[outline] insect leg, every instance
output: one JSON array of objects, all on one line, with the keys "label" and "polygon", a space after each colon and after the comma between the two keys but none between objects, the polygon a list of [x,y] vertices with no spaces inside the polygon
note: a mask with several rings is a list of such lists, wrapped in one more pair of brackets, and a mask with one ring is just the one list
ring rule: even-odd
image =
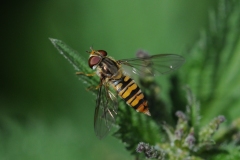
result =
[{"label": "insect leg", "polygon": [[91,86],[86,89],[88,91],[92,90],[96,90],[100,88],[102,84],[101,82],[100,84],[95,87],[96,86]]},{"label": "insect leg", "polygon": [[[88,77],[93,76],[95,75],[95,71],[94,73],[87,74],[82,72],[76,72],[76,75],[83,75]],[[102,84],[102,83],[101,81],[99,85],[95,87],[96,86],[91,86],[86,89],[88,91],[92,90],[95,89],[93,90],[97,89],[95,90],[99,89]]]},{"label": "insect leg", "polygon": [[88,74],[81,72],[76,72],[77,75],[81,75],[90,76],[94,76],[95,74],[95,72],[90,74]]}]

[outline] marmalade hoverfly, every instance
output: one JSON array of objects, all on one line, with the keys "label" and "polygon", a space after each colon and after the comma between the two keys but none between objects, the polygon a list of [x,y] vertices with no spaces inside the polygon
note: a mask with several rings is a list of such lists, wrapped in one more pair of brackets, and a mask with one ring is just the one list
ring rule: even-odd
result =
[{"label": "marmalade hoverfly", "polygon": [[[140,75],[144,67],[144,72],[146,72],[146,68],[151,67],[151,70],[147,70],[148,74],[152,75],[156,75],[163,74],[170,72],[180,67],[184,62],[184,58],[178,55],[172,54],[159,54],[142,58],[135,58],[129,59],[115,60],[107,55],[107,52],[103,50],[94,50],[91,48],[90,56],[88,61],[89,67],[97,71],[95,72],[100,78],[100,84],[96,87],[98,90],[94,119],[94,129],[97,137],[101,139],[107,135],[112,125],[115,121],[115,117],[117,114],[118,104],[117,95],[121,97],[128,105],[134,108],[137,112],[141,112],[151,117],[150,111],[149,113],[148,103],[141,90],[134,80],[124,73],[122,66],[130,67],[133,73]],[[80,72],[75,73],[81,75],[91,76],[94,74],[87,74]],[[112,89],[111,91],[110,86]]]}]

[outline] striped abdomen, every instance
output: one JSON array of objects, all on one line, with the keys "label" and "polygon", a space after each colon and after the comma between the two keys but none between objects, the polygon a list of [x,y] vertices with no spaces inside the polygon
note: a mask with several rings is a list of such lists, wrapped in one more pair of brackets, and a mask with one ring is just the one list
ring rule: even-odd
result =
[{"label": "striped abdomen", "polygon": [[135,109],[136,111],[141,112],[150,116],[150,112],[149,112],[147,100],[144,99],[144,96],[141,90],[135,82],[130,77],[123,75],[120,79],[111,81],[113,86],[117,91],[119,96],[126,101],[127,104]]}]

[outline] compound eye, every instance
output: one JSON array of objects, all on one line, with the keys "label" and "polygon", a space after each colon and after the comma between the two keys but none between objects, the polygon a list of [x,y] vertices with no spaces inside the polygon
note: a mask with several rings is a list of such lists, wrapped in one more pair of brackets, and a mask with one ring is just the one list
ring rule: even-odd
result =
[{"label": "compound eye", "polygon": [[89,66],[89,67],[93,69],[94,66],[98,64],[101,60],[101,58],[97,56],[93,56],[91,57],[90,57],[88,62]]},{"label": "compound eye", "polygon": [[101,55],[105,57],[106,55],[107,57],[107,52],[104,50],[98,50],[98,51]]}]

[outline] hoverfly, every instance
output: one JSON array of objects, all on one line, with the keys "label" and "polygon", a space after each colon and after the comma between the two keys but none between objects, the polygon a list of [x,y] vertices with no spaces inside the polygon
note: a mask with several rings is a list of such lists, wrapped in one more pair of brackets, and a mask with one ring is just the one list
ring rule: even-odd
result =
[{"label": "hoverfly", "polygon": [[[117,114],[118,104],[117,96],[121,97],[130,107],[134,108],[137,112],[141,112],[151,117],[149,110],[148,103],[141,90],[134,80],[124,73],[123,66],[131,68],[132,72],[141,76],[142,68],[146,68],[150,66],[153,70],[147,70],[150,75],[155,75],[164,74],[172,71],[180,67],[184,62],[184,58],[178,55],[172,54],[159,54],[142,58],[136,58],[128,59],[116,60],[108,56],[106,50],[95,50],[91,48],[90,54],[88,62],[90,68],[96,71],[95,73],[100,77],[100,84],[96,87],[98,90],[94,119],[94,129],[97,137],[101,139],[107,135],[112,125],[115,121],[115,118]],[[92,76],[92,74],[87,74],[80,72],[75,73],[81,75]],[[146,70],[143,71],[146,72]]]}]

